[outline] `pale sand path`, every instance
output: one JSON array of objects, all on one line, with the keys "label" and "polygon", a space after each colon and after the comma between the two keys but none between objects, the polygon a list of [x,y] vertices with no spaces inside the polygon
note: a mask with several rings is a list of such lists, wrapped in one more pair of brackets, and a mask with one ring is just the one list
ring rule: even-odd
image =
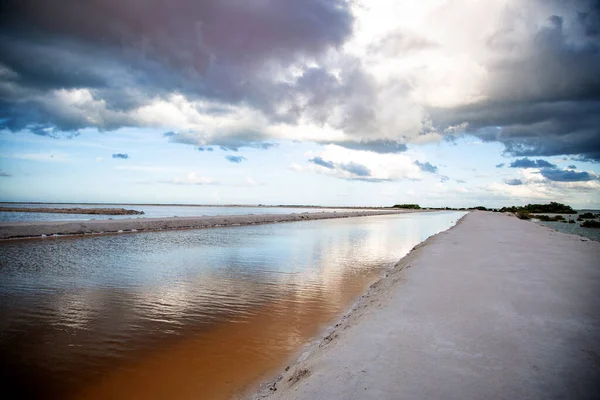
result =
[{"label": "pale sand path", "polygon": [[468,215],[455,227],[428,240],[402,260],[388,276],[375,284],[333,331],[287,371],[273,387],[273,383],[253,398],[266,396],[274,399],[600,399],[600,243],[556,232],[531,222],[495,213],[474,212]]},{"label": "pale sand path", "polygon": [[5,239],[34,238],[43,235],[74,235],[118,233],[120,231],[133,232],[184,229],[195,229],[216,227],[248,225],[309,220],[330,219],[419,212],[429,212],[427,211],[397,210],[389,210],[385,211],[360,211],[299,213],[285,214],[239,215],[184,217],[154,218],[135,218],[104,220],[52,221],[33,221],[0,223],[0,240]]}]

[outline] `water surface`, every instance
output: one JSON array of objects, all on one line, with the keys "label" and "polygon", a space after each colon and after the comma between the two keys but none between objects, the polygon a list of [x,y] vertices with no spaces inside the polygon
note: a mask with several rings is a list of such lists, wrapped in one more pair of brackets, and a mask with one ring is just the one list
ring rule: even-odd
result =
[{"label": "water surface", "polygon": [[344,312],[352,301],[414,246],[429,236],[450,227],[464,212],[437,212],[378,216],[198,230],[158,232],[78,238],[51,238],[36,240],[0,242],[0,350],[5,370],[2,376],[5,391],[13,390],[25,398],[76,398],[211,399],[226,398],[280,368],[312,337]]}]

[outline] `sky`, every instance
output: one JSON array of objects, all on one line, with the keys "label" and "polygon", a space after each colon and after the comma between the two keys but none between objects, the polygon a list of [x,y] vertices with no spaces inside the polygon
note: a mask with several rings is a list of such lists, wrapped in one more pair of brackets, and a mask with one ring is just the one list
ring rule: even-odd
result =
[{"label": "sky", "polygon": [[600,208],[600,2],[579,0],[183,0],[0,0],[0,201],[220,204],[283,204],[345,206],[382,206],[408,202],[437,207],[503,206],[558,201],[580,208]]}]

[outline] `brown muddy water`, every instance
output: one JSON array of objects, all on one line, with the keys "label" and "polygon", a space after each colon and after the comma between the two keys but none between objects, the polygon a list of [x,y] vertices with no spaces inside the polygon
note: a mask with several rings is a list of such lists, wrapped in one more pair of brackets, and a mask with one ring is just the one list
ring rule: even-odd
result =
[{"label": "brown muddy water", "polygon": [[76,238],[49,238],[37,240],[0,242],[0,356],[2,360],[2,384],[5,392],[17,394],[19,398],[100,399],[225,399],[250,389],[282,368],[314,337],[341,315],[362,292],[414,246],[429,236],[452,226],[464,213],[440,212],[365,217],[253,226]]}]

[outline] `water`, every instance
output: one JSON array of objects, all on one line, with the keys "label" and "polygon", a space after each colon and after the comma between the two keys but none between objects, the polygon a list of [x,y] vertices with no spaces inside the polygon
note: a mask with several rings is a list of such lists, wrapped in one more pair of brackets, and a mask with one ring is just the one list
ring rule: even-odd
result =
[{"label": "water", "polygon": [[437,212],[197,230],[141,233],[132,235],[0,242],[0,352],[5,370],[0,376],[5,391],[16,390],[24,398],[144,398],[213,399],[226,398],[281,368],[308,340],[341,315],[364,289],[422,240],[453,225],[465,213],[455,212]]},{"label": "water", "polygon": [[[311,213],[329,211],[354,211],[349,209],[299,208],[275,207],[246,207],[238,206],[234,207],[218,206],[152,205],[96,204],[52,204],[48,203],[40,204],[23,203],[9,204],[0,204],[0,222],[35,221],[61,221],[74,220],[140,218],[182,217],[228,215],[249,215],[303,213],[307,212]],[[117,208],[134,209],[145,213],[141,215],[106,215],[72,214],[41,213],[29,212],[11,212],[1,211],[3,207],[46,208]]]},{"label": "water", "polygon": [[[549,227],[560,232],[582,236],[596,241],[600,241],[600,228],[585,228],[580,226],[583,221],[577,221],[572,224],[566,222],[544,221],[534,220],[540,224]],[[564,214],[563,217],[567,220],[571,219],[576,220],[579,214],[590,212],[594,214],[600,213],[600,210],[579,210],[577,215],[570,215]],[[545,215],[553,216],[558,214],[547,214]],[[533,218],[535,218],[534,214]]]}]

